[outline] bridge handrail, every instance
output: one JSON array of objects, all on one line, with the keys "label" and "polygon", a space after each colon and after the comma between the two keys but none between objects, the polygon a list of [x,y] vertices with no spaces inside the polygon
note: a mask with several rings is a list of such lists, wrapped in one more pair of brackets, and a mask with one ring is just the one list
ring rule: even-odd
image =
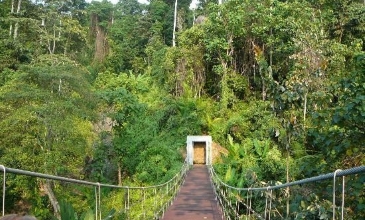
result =
[{"label": "bridge handrail", "polygon": [[[229,219],[232,217],[239,220],[245,214],[239,211],[240,209],[238,203],[246,207],[246,217],[250,218],[251,213],[258,219],[267,219],[267,215],[270,219],[273,195],[272,194],[273,190],[285,188],[289,190],[290,186],[300,185],[308,183],[326,180],[333,179],[332,211],[333,219],[335,219],[336,213],[336,178],[342,177],[342,188],[341,215],[341,219],[344,220],[345,199],[345,176],[365,173],[365,166],[360,166],[351,168],[344,170],[339,169],[334,172],[321,175],[287,183],[281,184],[262,187],[258,187],[240,188],[231,186],[224,182],[222,180],[217,174],[212,165],[209,169],[212,181],[218,200],[224,211],[224,215]],[[266,191],[265,196],[265,208],[264,213],[262,216],[251,207],[252,195],[252,191]],[[240,193],[247,191],[246,200],[245,202],[241,197],[236,197],[233,191]],[[288,202],[286,211],[288,217],[290,212],[290,207]],[[235,199],[228,198],[233,195]]]},{"label": "bridge handrail", "polygon": [[241,188],[235,187],[227,184],[221,180],[215,171],[212,165],[210,168],[217,179],[221,184],[229,188],[240,191],[264,191],[278,189],[284,188],[292,186],[297,185],[313,182],[326,180],[335,178],[334,177],[334,176],[339,177],[356,174],[363,173],[365,172],[365,166],[360,166],[351,168],[344,170],[340,170],[330,173],[325,174],[296,181],[286,183],[282,184],[264,187]]},{"label": "bridge handrail", "polygon": [[[41,178],[44,179],[53,180],[83,185],[91,186],[95,187],[96,205],[95,213],[96,219],[101,219],[100,201],[101,197],[100,192],[100,188],[103,187],[118,189],[122,189],[127,190],[128,196],[128,203],[125,204],[129,211],[129,190],[143,190],[143,194],[147,190],[153,189],[155,192],[163,187],[167,187],[167,191],[168,197],[164,204],[161,203],[161,207],[153,214],[157,220],[160,213],[164,214],[165,209],[169,206],[176,195],[178,188],[182,183],[187,171],[190,168],[186,158],[179,171],[171,178],[167,181],[163,183],[150,186],[124,186],[94,182],[69,178],[53,175],[30,171],[19,169],[10,168],[0,164],[0,172],[3,172],[3,192],[2,199],[3,201],[2,214],[3,217],[5,213],[5,206],[6,174],[9,173],[22,175]],[[142,215],[146,214],[142,203]],[[174,184],[172,187],[170,183]]]},{"label": "bridge handrail", "polygon": [[65,177],[58,176],[47,174],[36,172],[19,169],[10,168],[0,164],[0,171],[8,173],[18,174],[23,175],[36,177],[45,179],[49,179],[54,180],[66,182],[80,184],[84,185],[97,186],[113,188],[126,189],[149,189],[161,187],[166,185],[171,182],[178,177],[181,172],[187,166],[187,162],[185,159],[185,161],[180,170],[180,171],[167,181],[163,183],[155,185],[142,187],[134,186],[124,186],[94,182],[87,181],[74,179]]}]

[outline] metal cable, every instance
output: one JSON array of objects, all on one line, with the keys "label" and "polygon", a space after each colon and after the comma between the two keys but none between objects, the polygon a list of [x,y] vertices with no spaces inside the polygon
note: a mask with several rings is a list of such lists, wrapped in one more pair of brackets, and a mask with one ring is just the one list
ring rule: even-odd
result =
[{"label": "metal cable", "polygon": [[[98,186],[104,187],[115,188],[124,189],[128,188],[133,189],[141,189],[142,187],[124,186],[109,184],[107,184],[92,182],[80,180],[69,178],[52,175],[35,172],[25,170],[10,168],[4,167],[3,169],[8,173],[18,174],[23,175],[42,178],[44,179],[48,179],[60,181],[73,183],[85,185]],[[149,186],[145,186],[144,188],[148,189],[151,188],[161,187],[175,180],[179,175],[176,175],[166,182],[161,184]],[[186,161],[182,166],[181,170],[182,169],[186,169],[187,164]],[[2,166],[4,165],[0,165],[0,167]]]},{"label": "metal cable", "polygon": [[[347,175],[351,175],[355,174],[364,173],[365,171],[365,166],[354,167],[349,169],[343,170],[336,170],[335,172],[304,179],[297,181],[290,182],[283,184],[272,186],[252,188],[239,188],[231,186],[223,182],[218,176],[215,172],[214,168],[210,165],[210,172],[212,177],[215,181],[216,186],[218,183],[230,189],[241,190],[247,190],[247,207],[246,205],[247,210],[246,215],[250,217],[250,205],[251,201],[249,199],[249,192],[256,191],[262,191],[270,189],[270,193],[269,212],[268,218],[271,219],[272,195],[272,190],[276,189],[287,188],[291,186],[303,184],[312,182],[321,181],[329,179],[334,178],[334,182],[336,177],[343,177],[343,178]],[[343,220],[344,212],[344,192],[345,190],[344,181],[343,179],[342,193],[342,197],[341,216]],[[335,200],[333,203],[333,215],[334,215],[333,219],[335,219]],[[265,219],[267,215],[267,210],[265,210]],[[334,201],[335,199],[335,188],[334,190]],[[225,207],[225,206],[222,202],[222,206]]]},{"label": "metal cable", "polygon": [[[303,184],[320,181],[331,179],[333,178],[334,174],[335,173],[329,173],[327,174],[321,175],[296,181],[278,185],[270,186],[270,189],[275,190],[275,189],[279,189],[287,187],[292,186]],[[340,177],[350,175],[362,173],[365,173],[365,166],[358,166],[360,167],[355,167],[348,169],[339,171],[336,173],[336,177]],[[231,186],[223,182],[218,176],[215,171],[213,167],[210,168],[212,168],[212,172],[218,181],[223,185],[230,188],[238,190],[243,190],[247,191],[249,189],[247,188],[240,188]],[[250,188],[250,190],[255,191],[265,191],[267,187],[259,187],[255,188]]]},{"label": "metal cable", "polygon": [[[95,196],[96,200],[95,204],[96,208],[95,213],[96,219],[101,219],[101,187],[115,188],[119,189],[123,189],[127,190],[127,200],[125,203],[125,209],[128,216],[130,205],[130,190],[147,189],[160,189],[167,185],[168,191],[167,189],[166,195],[167,200],[164,201],[163,195],[161,192],[161,207],[162,207],[158,213],[163,213],[168,204],[163,205],[162,202],[170,203],[175,196],[177,192],[179,187],[184,181],[184,179],[189,168],[188,164],[186,159],[179,172],[173,177],[167,181],[161,184],[150,186],[141,187],[127,186],[121,186],[117,185],[105,184],[100,183],[74,179],[52,175],[40,173],[18,169],[8,168],[0,164],[0,170],[4,173],[3,196],[3,208],[2,215],[6,214],[5,213],[5,177],[6,173],[10,173],[34,177],[38,177],[44,179],[54,180],[63,182],[67,182],[76,184],[92,186],[95,188]],[[170,191],[169,189],[169,184],[174,184]],[[171,192],[171,197],[169,196]]]}]

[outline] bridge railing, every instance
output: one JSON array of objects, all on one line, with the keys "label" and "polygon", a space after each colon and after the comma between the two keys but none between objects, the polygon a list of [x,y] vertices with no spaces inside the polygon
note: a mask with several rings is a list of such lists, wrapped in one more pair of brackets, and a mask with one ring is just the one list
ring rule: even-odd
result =
[{"label": "bridge railing", "polygon": [[165,214],[164,213],[169,205],[171,204],[184,180],[189,166],[186,161],[186,160],[178,173],[174,175],[171,179],[164,183],[157,185],[141,187],[133,186],[123,186],[86,181],[52,175],[24,170],[10,168],[0,164],[0,171],[3,172],[2,179],[2,208],[1,206],[2,213],[1,217],[5,215],[6,194],[6,177],[10,174],[21,175],[55,181],[93,187],[95,192],[95,197],[94,214],[95,220],[107,219],[114,216],[105,216],[102,211],[102,188],[108,188],[113,189],[124,196],[116,197],[124,201],[119,201],[118,204],[124,204],[124,206],[110,215],[122,215],[127,219],[158,219]]},{"label": "bridge railing", "polygon": [[[344,170],[337,170],[334,172],[309,178],[277,185],[268,185],[263,187],[239,188],[224,183],[214,170],[213,166],[209,166],[209,170],[213,186],[214,186],[217,198],[223,210],[223,214],[227,220],[236,219],[290,219],[290,204],[289,191],[295,187],[298,187],[296,192],[299,192],[298,188],[306,184],[311,184],[324,181],[332,181],[332,204],[330,204],[332,211],[332,216],[328,216],[328,213],[323,212],[319,218],[322,219],[331,219],[335,220],[337,216],[339,220],[345,218],[345,207],[346,209],[345,198],[346,189],[345,182],[345,177],[358,174],[365,175],[365,165]],[[280,213],[274,204],[274,200],[286,200],[286,213]],[[336,180],[342,176],[342,181],[338,181]],[[306,219],[303,217],[298,219]],[[309,186],[307,189],[311,190]],[[279,198],[284,197],[285,199]],[[336,199],[341,201],[336,201]]]}]

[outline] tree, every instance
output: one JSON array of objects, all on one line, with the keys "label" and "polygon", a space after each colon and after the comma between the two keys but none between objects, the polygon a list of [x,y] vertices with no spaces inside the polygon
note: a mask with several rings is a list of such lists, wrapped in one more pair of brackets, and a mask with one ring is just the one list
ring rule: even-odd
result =
[{"label": "tree", "polygon": [[120,2],[115,6],[114,21],[113,25],[109,30],[109,35],[110,53],[107,60],[109,68],[112,68],[114,72],[118,73],[121,72],[126,72],[130,70],[136,73],[143,73],[147,63],[144,61],[146,56],[144,50],[151,36],[151,34],[149,30],[151,25],[147,17],[144,13],[144,7],[135,0],[125,1]]},{"label": "tree", "polygon": [[94,54],[94,62],[99,63],[105,59],[109,52],[109,47],[107,35],[108,35],[108,28],[113,24],[114,20],[113,12],[114,8],[113,4],[107,1],[108,0],[104,0],[101,2],[93,1],[87,9],[90,15],[91,23],[90,21],[91,36],[95,38],[94,41],[95,45]]},{"label": "tree", "polygon": [[[67,177],[81,177],[83,168],[84,156],[90,155],[93,138],[92,122],[93,116],[93,97],[90,86],[86,80],[87,71],[79,67],[73,62],[64,57],[56,56],[46,56],[31,65],[22,68],[13,79],[5,83],[1,91],[1,116],[0,120],[1,128],[1,159],[6,166]],[[38,190],[43,189],[48,196],[56,216],[59,214],[58,198],[50,181],[36,183]],[[22,185],[23,189],[28,189],[27,185]],[[36,198],[41,195],[33,194]],[[18,155],[15,159],[12,155]],[[26,200],[27,196],[22,198]]]}]

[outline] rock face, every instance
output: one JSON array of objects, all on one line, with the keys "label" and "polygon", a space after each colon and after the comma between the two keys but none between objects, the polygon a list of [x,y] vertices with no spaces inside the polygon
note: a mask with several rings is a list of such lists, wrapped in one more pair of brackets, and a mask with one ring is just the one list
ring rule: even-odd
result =
[{"label": "rock face", "polygon": [[228,155],[228,151],[223,147],[216,143],[212,141],[212,137],[208,135],[191,135],[187,136],[187,140],[186,151],[181,153],[186,159],[188,164],[190,165],[197,164],[210,165],[213,163],[221,162],[223,155]]},{"label": "rock face", "polygon": [[[194,145],[194,154],[193,163],[196,164],[206,164],[206,143],[204,142],[195,142]],[[217,143],[213,142],[212,143],[212,163],[218,163],[222,160],[222,156],[224,156],[228,154],[228,150],[223,147]]]},{"label": "rock face", "polygon": [[198,25],[204,23],[207,19],[205,16],[201,15],[199,15],[194,21],[194,25]]},{"label": "rock face", "polygon": [[217,143],[216,142],[212,142],[212,162],[213,164],[216,163],[220,162],[222,160],[222,156],[224,156],[228,155],[228,150]]}]

